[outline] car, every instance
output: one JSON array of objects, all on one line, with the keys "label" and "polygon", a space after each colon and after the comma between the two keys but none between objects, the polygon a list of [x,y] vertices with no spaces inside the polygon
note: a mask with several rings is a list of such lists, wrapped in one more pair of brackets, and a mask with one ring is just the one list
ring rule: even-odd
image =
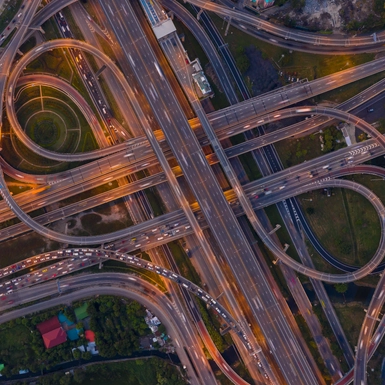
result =
[{"label": "car", "polygon": [[11,300],[6,303],[8,304],[13,304],[14,302],[15,301]]},{"label": "car", "polygon": [[52,276],[52,278],[55,278],[57,275],[55,272]]},{"label": "car", "polygon": [[44,269],[43,268],[42,273],[46,273],[48,271],[47,267],[46,269]]},{"label": "car", "polygon": [[10,27],[8,25],[7,30],[10,30]]}]

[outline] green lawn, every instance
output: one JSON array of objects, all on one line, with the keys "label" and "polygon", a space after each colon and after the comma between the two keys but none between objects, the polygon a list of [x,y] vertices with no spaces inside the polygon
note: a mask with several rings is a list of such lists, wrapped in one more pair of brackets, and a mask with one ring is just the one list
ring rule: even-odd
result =
[{"label": "green lawn", "polygon": [[[22,127],[26,127],[27,134],[39,144],[52,150],[69,153],[74,152],[81,152],[95,150],[98,146],[91,128],[86,119],[77,106],[73,101],[59,90],[49,87],[40,87],[44,99],[28,99],[28,97],[35,97],[41,95],[38,86],[31,89],[27,88],[20,93],[19,102],[20,107],[17,112],[18,118]],[[41,123],[52,121],[55,135],[48,136],[56,136],[56,141],[47,143],[40,141],[36,130],[40,131]],[[41,111],[42,105],[46,111],[35,115],[30,119],[34,112]],[[21,105],[25,100],[29,100],[27,104]],[[65,132],[66,128],[74,130]]]},{"label": "green lawn", "polygon": [[335,309],[337,315],[344,330],[348,340],[353,350],[357,343],[360,331],[364,318],[366,314],[363,306],[346,306],[344,307],[336,306]]},{"label": "green lawn", "polygon": [[346,144],[342,137],[342,133],[332,126],[323,129],[322,137],[325,138],[325,133],[330,133],[332,138],[331,147],[328,151],[326,147],[322,150],[321,147],[320,135],[317,131],[316,133],[298,138],[297,137],[285,139],[274,144],[274,145],[285,168],[299,164],[305,161],[317,158],[331,151],[346,147]]},{"label": "green lawn", "polygon": [[[351,264],[362,266],[370,260],[376,251],[380,237],[380,229],[379,220],[373,206],[364,198],[359,194],[349,190],[333,189],[332,197],[328,197],[319,190],[299,196],[299,201],[302,205],[308,220],[315,234],[327,250],[336,257],[342,261]],[[315,213],[311,213],[309,208],[313,209]]]},{"label": "green lawn", "polygon": [[151,206],[154,216],[159,216],[167,212],[166,208],[156,188],[149,188],[144,190],[144,191]]},{"label": "green lawn", "polygon": [[40,97],[40,87],[38,86],[29,86],[27,87],[22,89],[22,90],[19,94],[19,88],[15,94],[17,97],[17,99],[15,103],[15,110],[17,111],[19,108],[32,99]]},{"label": "green lawn", "polygon": [[44,72],[59,76],[65,79],[70,80],[73,74],[72,70],[67,60],[68,51],[64,49],[55,49],[55,50],[42,53],[40,56],[30,63],[29,63],[25,72],[27,73]]}]

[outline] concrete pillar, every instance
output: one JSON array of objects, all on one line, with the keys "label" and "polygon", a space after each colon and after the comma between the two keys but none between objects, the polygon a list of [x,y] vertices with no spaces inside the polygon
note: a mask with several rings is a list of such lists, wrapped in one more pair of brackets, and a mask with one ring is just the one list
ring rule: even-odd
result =
[{"label": "concrete pillar", "polygon": [[227,24],[225,32],[225,36],[227,36],[231,21],[231,16],[228,20],[228,24]]},{"label": "concrete pillar", "polygon": [[203,12],[203,8],[202,10],[201,8],[197,15],[197,20],[199,21],[200,20],[200,16]]},{"label": "concrete pillar", "polygon": [[281,228],[281,225],[279,224],[277,224],[275,228],[268,233],[270,235],[276,232],[277,230]]}]

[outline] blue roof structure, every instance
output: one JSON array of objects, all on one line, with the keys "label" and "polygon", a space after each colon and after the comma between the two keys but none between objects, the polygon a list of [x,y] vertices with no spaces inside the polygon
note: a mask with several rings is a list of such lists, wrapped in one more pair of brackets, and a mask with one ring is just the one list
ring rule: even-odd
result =
[{"label": "blue roof structure", "polygon": [[71,321],[70,321],[61,311],[58,315],[59,322],[61,323],[65,323],[69,326],[73,325],[75,323]]},{"label": "blue roof structure", "polygon": [[76,328],[72,328],[74,329],[67,330],[67,336],[69,340],[74,341],[78,339],[79,339],[78,330]]}]

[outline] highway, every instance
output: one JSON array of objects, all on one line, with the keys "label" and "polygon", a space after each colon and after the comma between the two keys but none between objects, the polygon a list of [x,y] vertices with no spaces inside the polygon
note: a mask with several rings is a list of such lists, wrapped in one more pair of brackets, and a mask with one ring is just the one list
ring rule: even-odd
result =
[{"label": "highway", "polygon": [[[236,105],[210,114],[210,120],[214,128],[217,126],[225,126],[242,121],[249,118],[251,113],[255,114],[257,111],[257,116],[297,102],[341,86],[348,83],[371,75],[383,70],[383,65],[385,58],[381,58],[367,63],[309,82],[301,84],[296,84],[292,87],[279,89],[262,97],[256,97]],[[38,153],[51,159],[61,161],[94,159],[98,157],[107,155],[115,150],[110,148],[86,153],[67,155],[66,159],[64,155],[43,149],[35,144],[25,135],[18,122],[13,107],[12,101],[14,89],[13,85],[16,81],[23,68],[34,58],[49,49],[63,47],[58,45],[53,41],[41,45],[37,48],[29,52],[20,59],[11,74],[9,81],[9,86],[6,106],[10,121],[20,140],[26,145]],[[103,61],[105,57],[96,48],[91,47],[91,53]],[[189,123],[193,125],[198,121],[194,119]],[[72,47],[69,42],[66,47]]]},{"label": "highway", "polygon": [[[383,43],[385,36],[384,32],[377,32],[377,42],[375,42],[372,36],[341,36],[325,35],[308,32],[301,32],[295,29],[279,26],[247,13],[243,13],[239,10],[232,10],[233,6],[228,7],[221,5],[214,6],[202,1],[196,1],[194,0],[189,2],[201,8],[212,10],[220,16],[230,16],[233,22],[239,29],[271,44],[283,46],[285,48],[320,54],[350,54],[366,52],[374,52],[383,50]],[[31,22],[32,27],[39,27],[43,22],[66,6],[75,2],[77,0],[53,0],[38,13]],[[29,33],[26,38],[30,37],[31,33]],[[334,49],[329,49],[331,45]],[[175,14],[179,16],[179,12]]]},{"label": "highway", "polygon": [[[108,11],[107,5],[103,4],[106,13],[113,20],[112,25],[118,26],[115,35],[121,35],[120,43],[124,48],[128,55],[139,58],[141,53],[144,61],[136,60],[132,63],[133,69],[141,85],[142,90],[151,104],[154,113],[165,134],[167,140],[184,172],[186,178],[203,211],[211,229],[220,245],[234,273],[234,263],[230,259],[239,254],[238,261],[249,259],[252,253],[228,205],[221,192],[209,167],[205,161],[198,142],[192,134],[185,118],[162,73],[157,67],[156,57],[151,56],[151,48],[139,32],[125,31],[122,20],[119,21],[119,8],[110,4],[112,11]],[[315,382],[311,372],[307,368],[306,360],[301,362],[295,360],[299,358],[291,355],[279,348],[274,354],[279,361],[279,365],[284,365],[282,353],[296,363],[292,367],[305,369],[301,372],[296,370],[295,377],[300,378],[306,378],[305,382]],[[285,326],[285,322],[281,322],[280,329],[274,326],[274,332],[269,334],[269,340],[273,341],[282,346],[278,338],[285,339],[281,333],[291,333]],[[154,86],[157,94],[162,94],[162,100],[153,100],[152,96],[148,90]],[[121,43],[126,33],[129,37],[135,44]],[[249,288],[245,288],[245,280],[241,282],[237,279],[243,290],[251,294]],[[259,311],[258,320],[260,324],[266,323]],[[281,316],[278,307],[274,315],[278,320]],[[285,371],[283,376],[295,378]],[[130,19],[130,25],[136,25],[136,21]],[[166,111],[173,107],[172,115]],[[264,293],[266,298],[272,294]],[[164,121],[164,114],[168,123]]]},{"label": "highway", "polygon": [[[142,37],[140,31],[135,31],[136,35],[130,36],[135,40],[135,44],[126,43],[122,44],[126,52],[135,52],[135,58],[140,56],[136,51],[140,47],[149,51],[141,51],[141,54],[151,60],[146,63],[142,62],[140,70],[134,70],[137,64],[133,64],[133,71],[141,84],[144,92],[165,134],[166,138],[195,194],[208,223],[229,262],[238,253],[238,259],[243,255],[245,261],[252,253],[240,231],[234,215],[215,180],[201,150],[198,142],[193,135],[188,122],[180,107],[161,70],[157,66],[157,60],[152,53],[151,48]],[[220,111],[221,116],[214,112],[207,121],[205,115],[197,108],[198,115],[219,158],[232,183],[233,187],[250,218],[255,219],[252,204],[243,194],[237,179],[227,159],[228,155],[220,146],[210,125],[212,121],[216,121],[215,125],[223,125],[228,126],[234,123],[234,116],[238,122],[247,120],[252,108],[256,112],[253,124],[263,124],[287,117],[314,114],[323,114],[337,119],[355,122],[356,126],[369,133],[374,139],[368,155],[376,151],[376,143],[380,144],[382,153],[385,144],[384,139],[370,125],[348,113],[334,109],[307,106],[282,110],[277,113],[272,112],[278,107],[283,107],[314,95],[320,93],[322,89],[338,86],[336,82],[342,80],[333,77],[331,81],[318,85],[319,89],[313,90],[317,83],[300,85],[265,96],[262,102],[258,97],[250,103]],[[148,139],[165,171],[165,175],[172,186],[188,219],[199,238],[203,238],[199,225],[186,201],[182,196],[172,169],[168,166],[166,158],[156,136],[149,127],[146,132]],[[60,241],[64,240],[63,235],[47,230],[32,220],[18,207],[6,188],[5,182],[1,176],[1,194],[8,204],[23,221],[43,235]],[[312,269],[301,270],[301,265],[296,266],[296,270],[303,272],[312,278],[319,278],[332,282],[344,282],[348,279],[356,279],[366,272],[371,271],[373,266],[377,264],[378,257],[377,253],[370,263],[356,272],[337,276],[325,275]],[[357,384],[363,384],[367,352],[366,348],[369,342],[366,332],[362,332],[360,338],[360,346],[364,343],[356,373]],[[276,247],[267,235],[263,227],[254,221],[254,225],[258,233],[263,235],[263,239],[277,255],[294,268],[293,261],[289,261],[284,253]],[[332,181],[327,177],[315,182],[301,182],[301,189],[332,185],[349,188],[342,180]],[[379,214],[381,226],[385,217],[382,205],[378,203],[378,198],[362,187],[358,186],[352,187],[372,200]],[[378,71],[380,60],[350,72],[351,80],[355,76],[366,76],[374,71]],[[162,101],[153,101],[147,90],[149,82],[165,97]],[[246,285],[247,279],[253,282],[252,273],[247,273],[248,277],[243,281],[243,290],[250,301],[254,290],[261,291],[262,287],[250,289]],[[286,369],[284,374],[289,383],[294,380],[295,376],[311,376],[310,372],[305,369],[291,378]],[[113,63],[108,63],[120,80],[129,94],[133,94],[131,89],[123,81],[124,77],[114,68]],[[81,239],[66,238],[65,243],[90,244],[91,238]],[[71,42],[68,46],[80,47],[96,55],[95,51],[83,43]],[[7,96],[7,108],[13,106],[13,98],[12,81]],[[294,195],[293,177],[287,185],[283,185],[287,193]],[[111,21],[115,20],[119,21],[122,15],[116,15],[111,11],[112,17],[106,8],[105,12]],[[304,174],[301,178],[311,172],[312,163],[302,167]],[[378,254],[384,253],[383,228]],[[281,175],[272,177],[277,179],[281,176],[294,174],[294,169],[283,171]],[[129,142],[130,149],[123,156],[130,154],[131,150],[139,140]],[[278,359],[280,354],[289,354],[282,351],[273,353],[283,367],[283,361]],[[132,31],[121,28],[122,36],[129,36]],[[262,301],[267,301],[272,294],[268,292],[264,292]],[[84,159],[93,159],[102,155],[86,154]],[[77,158],[65,153],[63,159],[69,161]],[[366,154],[364,150],[356,152],[349,150],[354,156]],[[367,319],[365,325],[372,331],[373,325]],[[172,114],[166,112],[162,118],[162,108],[167,112],[173,106]],[[345,74],[340,74],[344,83],[348,81]],[[242,275],[240,271],[231,266],[238,276]],[[379,303],[382,294],[377,293],[377,303]],[[99,237],[98,240],[111,239],[111,233],[107,238]],[[255,314],[259,307],[251,305]],[[62,156],[54,153],[49,155],[56,158]],[[113,150],[109,149],[104,155],[110,155]],[[114,2],[107,2],[112,6],[117,10]],[[108,60],[99,53],[100,60]],[[40,47],[33,52],[37,55],[40,51]],[[278,190],[282,185],[270,187]],[[146,126],[146,119],[142,113],[143,121]],[[141,109],[136,104],[136,113]],[[360,39],[360,45],[365,45],[364,41]],[[227,244],[223,244],[223,236],[225,237]],[[379,310],[374,306],[373,314]],[[249,128],[246,122],[242,128]],[[273,199],[269,197],[268,202],[272,203]],[[294,362],[297,358],[289,356]],[[312,380],[308,377],[304,383]],[[270,339],[271,346],[276,346]],[[205,240],[201,240],[201,244],[205,244]],[[238,146],[238,151],[244,151]],[[54,47],[47,43],[47,47]],[[18,125],[17,121],[11,124]],[[325,157],[320,164],[326,161]],[[119,28],[117,23],[114,28]],[[296,363],[296,368],[301,367]],[[155,68],[151,67],[155,62]],[[13,80],[17,80],[18,74]],[[30,142],[28,146],[34,146]],[[279,194],[273,194],[276,198]],[[133,17],[132,22],[136,22]],[[199,173],[197,167],[199,163]],[[164,116],[169,123],[165,121]]]}]

